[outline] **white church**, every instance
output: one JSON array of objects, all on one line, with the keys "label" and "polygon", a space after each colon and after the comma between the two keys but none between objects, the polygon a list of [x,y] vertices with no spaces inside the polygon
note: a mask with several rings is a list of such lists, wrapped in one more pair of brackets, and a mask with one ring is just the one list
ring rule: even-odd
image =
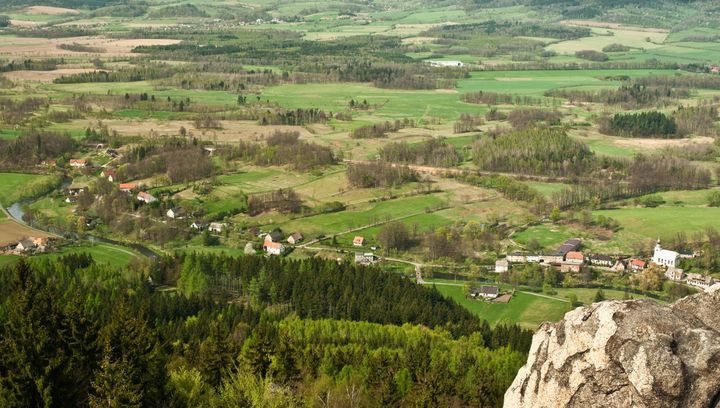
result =
[{"label": "white church", "polygon": [[653,256],[652,260],[654,263],[668,267],[676,267],[676,262],[679,257],[679,253],[674,251],[663,249],[662,248],[659,240],[658,240],[655,247]]}]

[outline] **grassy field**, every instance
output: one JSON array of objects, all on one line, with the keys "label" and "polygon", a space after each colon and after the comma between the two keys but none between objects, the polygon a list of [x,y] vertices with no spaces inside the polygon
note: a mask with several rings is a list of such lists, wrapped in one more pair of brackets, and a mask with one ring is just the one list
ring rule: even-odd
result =
[{"label": "grassy field", "polygon": [[436,287],[441,294],[454,300],[481,318],[488,321],[492,325],[503,323],[515,323],[525,328],[534,330],[542,323],[546,321],[559,321],[566,312],[570,310],[570,304],[562,299],[551,299],[524,293],[517,293],[509,303],[502,304],[466,299],[464,293],[464,288],[460,286],[438,285]]},{"label": "grassy field", "polygon": [[539,182],[528,181],[524,183],[538,191],[547,197],[551,197],[554,193],[559,192],[563,190],[569,185],[561,183]]},{"label": "grassy field", "polygon": [[562,54],[573,54],[577,51],[588,50],[602,51],[602,48],[608,45],[618,43],[634,48],[641,49],[651,49],[661,47],[667,36],[667,32],[649,32],[642,29],[622,28],[618,29],[602,28],[592,28],[592,36],[578,39],[558,42],[550,45],[546,48]]},{"label": "grassy field", "polygon": [[[597,288],[562,288],[554,289],[557,293],[551,296],[540,293],[524,292],[517,292],[509,303],[503,304],[467,299],[464,294],[463,282],[437,279],[427,281],[438,283],[435,287],[445,296],[454,300],[481,318],[487,320],[492,325],[500,323],[516,323],[526,328],[535,329],[542,323],[546,321],[559,321],[571,307],[568,298],[572,293],[577,297],[578,301],[585,305],[592,304]],[[606,299],[623,299],[625,295],[623,291],[611,289],[602,289]],[[630,293],[630,296],[635,299],[640,299],[646,297]],[[506,285],[501,285],[502,290],[509,291],[513,289]]]},{"label": "grassy field", "polygon": [[0,204],[7,206],[12,204],[16,199],[23,186],[33,182],[44,176],[41,176],[32,174],[12,173],[0,173]]},{"label": "grassy field", "polygon": [[540,245],[544,248],[554,248],[560,245],[566,240],[570,238],[576,237],[576,232],[567,226],[563,225],[545,224],[532,226],[523,231],[517,233],[513,235],[513,239],[519,243],[526,245],[533,239],[537,240]]},{"label": "grassy field", "polygon": [[683,232],[689,235],[695,232],[701,232],[709,227],[720,228],[720,208],[660,206],[656,208],[625,208],[610,210],[603,210],[592,212],[596,215],[604,215],[615,219],[620,222],[623,228],[649,238],[655,238],[667,239],[674,236],[678,232]]},{"label": "grassy field", "polygon": [[424,212],[426,208],[443,204],[442,194],[433,194],[399,199],[375,203],[364,204],[350,210],[337,213],[325,214],[295,219],[279,224],[272,224],[266,227],[271,228],[278,227],[287,232],[300,231],[306,236],[310,237],[320,234],[328,235],[337,233],[388,219]]},{"label": "grassy field", "polygon": [[86,244],[75,246],[66,246],[61,248],[59,252],[52,253],[38,256],[38,258],[46,257],[53,259],[57,258],[61,256],[70,254],[87,253],[91,255],[97,263],[108,264],[116,266],[125,266],[135,259],[141,258],[143,256],[128,248],[105,243],[97,244],[86,243]]}]

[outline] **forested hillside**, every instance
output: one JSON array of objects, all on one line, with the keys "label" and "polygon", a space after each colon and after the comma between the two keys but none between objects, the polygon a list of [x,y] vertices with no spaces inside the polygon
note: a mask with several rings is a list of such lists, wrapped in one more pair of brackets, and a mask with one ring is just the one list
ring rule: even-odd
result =
[{"label": "forested hillside", "polygon": [[[224,256],[192,255],[167,258],[121,270],[96,264],[89,255],[72,255],[49,261],[22,262],[0,273],[0,326],[0,403],[3,407],[54,406],[277,406],[316,406],[316,400],[335,401],[332,406],[465,405],[499,406],[505,391],[529,348],[530,333],[509,325],[492,328],[434,290],[421,287],[400,277],[373,269],[320,260],[288,261],[258,257],[233,258]],[[156,291],[150,281],[172,281],[177,275],[183,292]]]}]

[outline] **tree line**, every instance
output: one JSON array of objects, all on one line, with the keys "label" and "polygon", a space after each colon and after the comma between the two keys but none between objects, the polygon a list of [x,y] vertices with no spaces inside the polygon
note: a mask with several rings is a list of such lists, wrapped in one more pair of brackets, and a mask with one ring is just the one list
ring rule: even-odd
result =
[{"label": "tree line", "polygon": [[301,212],[303,208],[303,203],[301,197],[291,188],[289,189],[280,189],[266,193],[255,194],[249,197],[248,202],[248,212],[252,217],[268,211],[274,210],[284,214],[297,214]]},{"label": "tree line", "polygon": [[456,167],[462,160],[462,155],[456,150],[454,146],[450,145],[443,139],[432,139],[425,142],[414,144],[409,144],[406,142],[396,142],[384,145],[379,151],[380,159],[386,162],[422,165],[438,167]]},{"label": "tree line", "polygon": [[561,176],[567,176],[584,174],[593,167],[594,155],[587,145],[573,139],[562,130],[549,128],[540,128],[517,131],[492,139],[483,139],[475,143],[473,147],[473,159],[480,170],[536,175]]},{"label": "tree line", "polygon": [[362,163],[354,163],[349,165],[346,174],[348,180],[352,186],[360,188],[387,187],[394,187],[408,182],[417,181],[419,178],[419,174],[405,165],[395,165],[381,161],[376,162]]},{"label": "tree line", "polygon": [[386,121],[382,123],[361,126],[355,129],[350,132],[350,137],[354,139],[379,138],[387,137],[387,133],[392,132],[396,132],[406,127],[414,127],[414,120],[405,118],[404,120],[395,120],[394,122]]},{"label": "tree line", "polygon": [[565,89],[557,89],[546,91],[545,95],[549,97],[554,97],[568,99],[570,103],[583,102],[619,105],[626,109],[633,109],[647,107],[660,107],[670,105],[678,99],[684,99],[689,97],[690,93],[688,89],[668,86],[651,86],[634,83],[630,85],[623,85],[617,89],[607,89],[594,91]]},{"label": "tree line", "polygon": [[22,133],[17,139],[11,140],[0,140],[0,168],[10,169],[14,170],[33,167],[38,164],[47,159],[52,159],[61,158],[68,155],[73,152],[76,147],[75,141],[68,135],[45,131],[31,130]]},{"label": "tree line", "polygon": [[478,104],[483,104],[496,105],[500,104],[521,105],[546,105],[550,103],[547,99],[525,95],[525,96],[510,94],[485,91],[476,91],[478,92],[473,92],[461,94],[460,99],[464,102]]},{"label": "tree line", "polygon": [[299,133],[295,131],[286,132],[276,131],[265,140],[265,144],[241,141],[232,146],[222,146],[217,150],[221,156],[230,159],[240,159],[264,166],[274,165],[279,166],[287,165],[294,170],[304,171],[337,163],[338,159],[333,152],[331,148],[299,139]]},{"label": "tree line", "polygon": [[678,128],[674,118],[668,117],[665,113],[657,111],[646,111],[637,113],[618,113],[605,120],[600,120],[600,131],[606,134],[630,137],[649,138],[679,138],[684,136],[678,133]]}]

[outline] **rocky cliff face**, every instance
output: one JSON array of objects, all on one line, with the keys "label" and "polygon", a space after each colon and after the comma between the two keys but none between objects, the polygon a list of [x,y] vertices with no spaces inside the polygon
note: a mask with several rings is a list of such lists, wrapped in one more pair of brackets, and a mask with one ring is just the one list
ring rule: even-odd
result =
[{"label": "rocky cliff face", "polygon": [[504,404],[505,408],[586,407],[720,407],[720,284],[703,293],[685,298],[670,306],[663,306],[647,300],[623,301],[608,301],[571,311],[558,323],[546,323],[535,333],[527,363],[519,372],[505,396]]}]

